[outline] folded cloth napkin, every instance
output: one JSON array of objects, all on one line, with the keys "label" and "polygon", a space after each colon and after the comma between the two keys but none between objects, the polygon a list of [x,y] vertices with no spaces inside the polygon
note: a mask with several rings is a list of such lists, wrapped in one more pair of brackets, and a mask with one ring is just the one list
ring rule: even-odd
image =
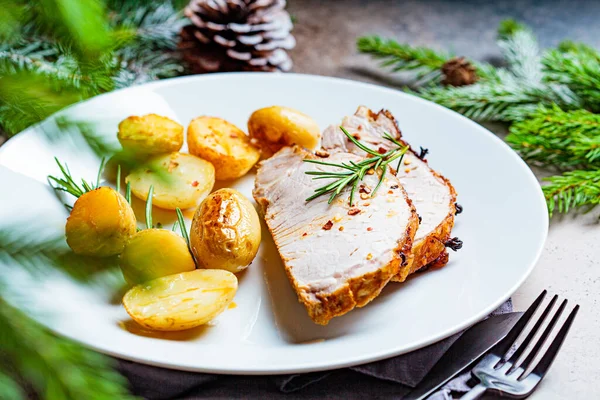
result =
[{"label": "folded cloth napkin", "polygon": [[[184,399],[215,399],[246,398],[275,399],[312,399],[316,398],[339,399],[388,398],[400,399],[420,382],[454,342],[461,336],[462,332],[418,350],[392,358],[344,369],[302,374],[267,376],[243,376],[219,375],[178,371],[139,364],[118,359],[120,372],[129,380],[133,394],[151,400]],[[452,399],[452,393],[468,391],[467,381],[470,374],[463,374],[449,383],[430,399],[445,400]],[[512,304],[510,299],[491,315],[512,312]]]}]

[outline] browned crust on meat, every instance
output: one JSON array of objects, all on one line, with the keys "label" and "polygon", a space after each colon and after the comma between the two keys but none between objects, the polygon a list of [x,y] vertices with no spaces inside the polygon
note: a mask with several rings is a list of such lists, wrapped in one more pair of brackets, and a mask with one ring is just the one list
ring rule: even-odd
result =
[{"label": "browned crust on meat", "polygon": [[417,243],[412,246],[412,256],[406,272],[402,271],[391,279],[395,282],[403,282],[408,276],[436,260],[446,251],[445,244],[450,238],[452,229],[454,225],[456,196],[456,192],[454,188],[446,178],[434,171],[435,176],[443,180],[450,190],[450,195],[449,212],[441,223],[432,232]]},{"label": "browned crust on meat", "polygon": [[[299,283],[292,274],[286,259],[282,257],[287,276],[298,296],[299,301],[305,306],[311,319],[316,323],[322,325],[327,325],[332,318],[343,315],[356,307],[362,307],[378,296],[387,283],[400,272],[408,270],[413,239],[418,227],[418,216],[415,208],[405,192],[403,191],[405,199],[411,208],[411,216],[403,236],[398,242],[398,246],[394,249],[396,254],[392,261],[378,270],[351,279],[334,292],[314,292]],[[269,200],[259,195],[260,190],[256,186],[253,195],[265,215],[269,206]],[[273,237],[276,246],[281,256],[280,244],[275,237]],[[272,232],[270,220],[265,218],[266,224]]]},{"label": "browned crust on meat", "polygon": [[[402,282],[411,274],[415,272],[438,259],[445,251],[445,244],[450,237],[451,231],[454,225],[456,196],[456,192],[449,180],[431,168],[434,175],[439,179],[443,181],[450,191],[449,213],[439,225],[428,235],[421,241],[413,245],[412,252],[409,262],[408,268],[402,270],[391,279],[395,282]],[[417,153],[402,139],[402,135],[395,118],[388,110],[383,109],[376,113],[369,109],[368,111],[370,119],[377,120],[379,115],[383,115],[387,118],[392,121],[396,129],[396,135],[402,143],[408,146],[410,151],[417,156]],[[428,166],[427,159],[422,161]]]}]

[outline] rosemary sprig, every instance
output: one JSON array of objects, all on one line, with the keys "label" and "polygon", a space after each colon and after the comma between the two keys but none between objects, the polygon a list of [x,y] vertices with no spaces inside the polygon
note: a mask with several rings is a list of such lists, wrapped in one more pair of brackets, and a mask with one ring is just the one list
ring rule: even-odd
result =
[{"label": "rosemary sprig", "polygon": [[48,176],[48,180],[53,189],[66,192],[77,198],[90,191],[97,189],[100,185],[100,179],[106,163],[106,159],[102,158],[95,183],[90,184],[85,179],[81,179],[81,184],[76,183],[66,163],[63,165],[55,156],[55,160],[62,174],[62,177],[57,177],[50,175]]},{"label": "rosemary sprig", "polygon": [[147,229],[151,229],[153,228],[152,213],[152,206],[153,194],[154,190],[153,185],[151,185],[148,192],[148,195],[146,203],[145,211],[146,227]]},{"label": "rosemary sprig", "polygon": [[190,241],[185,222],[183,214],[180,208],[176,208],[176,213],[178,218],[177,222],[180,229],[182,235],[186,242],[190,248],[190,252],[191,252]]},{"label": "rosemary sprig", "polygon": [[347,186],[351,185],[349,203],[352,207],[354,203],[354,197],[357,187],[369,170],[376,170],[381,169],[381,174],[378,183],[371,193],[372,197],[384,180],[389,164],[396,160],[400,163],[408,148],[394,138],[390,134],[385,133],[384,138],[398,146],[382,154],[366,146],[353,137],[344,127],[340,126],[342,131],[352,143],[371,156],[357,163],[352,161],[348,163],[333,163],[310,159],[303,160],[310,163],[340,168],[346,171],[333,172],[331,171],[307,171],[306,174],[313,176],[313,180],[322,179],[333,179],[333,181],[323,186],[316,189],[314,194],[306,199],[307,202],[326,194],[330,194],[328,204],[331,204],[336,197],[340,195],[343,189]]},{"label": "rosemary sprig", "polygon": [[126,193],[125,197],[127,202],[131,205],[131,186],[130,182],[127,182],[126,187]]},{"label": "rosemary sprig", "polygon": [[121,185],[121,167],[120,163],[117,167],[116,187],[116,190],[119,194],[120,193]]}]

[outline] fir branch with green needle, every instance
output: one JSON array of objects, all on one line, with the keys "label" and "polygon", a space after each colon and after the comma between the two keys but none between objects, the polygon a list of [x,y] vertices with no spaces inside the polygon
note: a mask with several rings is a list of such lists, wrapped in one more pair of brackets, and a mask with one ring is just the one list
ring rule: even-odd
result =
[{"label": "fir branch with green needle", "polygon": [[544,67],[545,80],[548,82],[558,83],[566,86],[582,99],[585,108],[595,112],[600,112],[600,92],[598,89],[600,86],[600,63],[597,54],[592,53],[589,48],[583,48],[580,46],[573,46],[568,51],[558,50],[551,50],[544,56],[542,60]]},{"label": "fir branch with green needle", "polygon": [[[68,340],[56,336],[0,297],[0,326],[2,326],[2,362],[0,366],[0,376],[5,376],[0,385],[0,399],[19,399],[13,396],[17,391],[18,381],[26,381],[29,387],[39,398],[68,400],[93,399],[103,400],[122,399],[134,399],[127,392],[127,383],[123,377],[114,370],[115,364],[111,359]],[[9,375],[12,379],[12,383],[6,379]]]},{"label": "fir branch with green needle", "polygon": [[568,169],[575,167],[590,167],[598,164],[600,157],[600,115],[594,114],[585,110],[563,111],[557,105],[547,107],[543,105],[539,107],[525,119],[516,122],[511,125],[506,141],[526,160],[538,165]]},{"label": "fir branch with green needle", "polygon": [[555,176],[545,179],[549,184],[542,187],[548,206],[548,210],[551,216],[556,211],[562,213],[567,213],[572,209],[586,206],[592,208],[600,203],[600,169],[594,169],[592,170],[582,170],[570,171],[558,176]]},{"label": "fir branch with green needle", "polygon": [[[417,47],[399,43],[391,39],[383,39],[378,36],[365,36],[357,39],[357,49],[362,53],[371,55],[374,59],[381,60],[380,66],[383,68],[391,68],[392,72],[409,71],[416,72],[416,80],[418,85],[440,84],[442,79],[442,74],[441,70],[443,65],[454,57],[452,54],[423,47]],[[497,74],[495,68],[488,64],[475,62],[471,61],[475,67],[478,75],[481,79],[488,80],[497,80]]]},{"label": "fir branch with green needle", "polygon": [[306,174],[313,176],[313,180],[328,179],[332,179],[333,181],[323,186],[316,189],[314,194],[306,199],[307,202],[324,195],[330,194],[328,204],[331,204],[335,198],[339,196],[345,187],[351,186],[349,201],[349,205],[353,207],[354,201],[354,196],[357,187],[369,170],[376,171],[381,170],[379,181],[371,193],[373,197],[384,179],[388,169],[388,165],[396,160],[400,163],[404,155],[408,151],[408,146],[404,146],[387,133],[383,137],[398,146],[384,153],[380,153],[367,147],[352,136],[344,127],[340,126],[341,130],[351,142],[370,156],[361,162],[356,163],[352,161],[348,163],[334,163],[326,162],[314,159],[303,159],[304,162],[333,167],[343,170],[339,172],[327,171],[307,171]]},{"label": "fir branch with green needle", "polygon": [[512,74],[531,83],[536,83],[541,81],[542,77],[542,69],[539,45],[536,38],[529,28],[511,19],[501,21],[498,31],[498,45],[502,51],[504,59],[507,63]]},{"label": "fir branch with green needle", "polygon": [[405,44],[401,44],[393,40],[386,40],[376,36],[367,36],[357,39],[357,47],[360,52],[371,55],[375,59],[381,60],[380,66],[386,68],[390,67],[393,72],[404,71],[415,71],[417,74],[417,80],[422,84],[433,82],[439,82],[441,79],[441,67],[453,56],[442,52],[437,52],[431,49],[423,47],[415,47]]}]

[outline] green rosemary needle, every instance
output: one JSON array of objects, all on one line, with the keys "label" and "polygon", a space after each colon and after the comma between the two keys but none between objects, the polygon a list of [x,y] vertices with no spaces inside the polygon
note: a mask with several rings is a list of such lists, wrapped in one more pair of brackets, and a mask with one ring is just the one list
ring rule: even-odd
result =
[{"label": "green rosemary needle", "polygon": [[96,189],[100,186],[100,179],[106,163],[106,159],[102,157],[102,159],[98,172],[95,184],[91,184],[81,178],[81,184],[77,184],[73,178],[71,173],[66,163],[63,165],[55,156],[55,160],[62,174],[62,177],[48,176],[48,183],[56,190],[66,192],[77,198],[81,197],[83,194]]},{"label": "green rosemary needle", "polygon": [[153,185],[151,185],[148,192],[148,195],[146,203],[145,212],[146,227],[147,229],[151,229],[153,228],[152,217],[152,203],[154,191],[154,189]]},{"label": "green rosemary needle", "polygon": [[371,193],[372,197],[384,180],[389,164],[398,159],[398,166],[395,171],[398,171],[402,159],[408,148],[389,134],[385,133],[383,137],[398,146],[382,154],[366,146],[353,137],[346,129],[340,126],[340,128],[350,141],[371,156],[359,162],[352,161],[339,163],[333,163],[312,159],[304,159],[305,162],[339,168],[343,170],[338,172],[328,171],[307,171],[306,174],[313,176],[313,180],[324,179],[331,179],[331,182],[316,189],[314,194],[306,199],[307,202],[326,194],[330,194],[328,202],[330,205],[336,197],[339,196],[345,187],[351,186],[349,202],[351,207],[354,203],[354,196],[358,185],[369,170],[382,170],[378,183]]}]

